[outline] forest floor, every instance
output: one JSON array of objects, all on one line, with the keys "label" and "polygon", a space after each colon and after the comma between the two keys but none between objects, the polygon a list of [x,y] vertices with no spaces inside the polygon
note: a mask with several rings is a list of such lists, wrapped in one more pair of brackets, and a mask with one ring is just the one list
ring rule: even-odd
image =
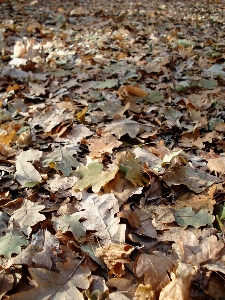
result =
[{"label": "forest floor", "polygon": [[69,300],[96,299],[125,300],[225,299],[225,252],[224,243],[225,221],[225,139],[225,2],[221,0],[213,1],[96,1],[14,1],[0,0],[0,9],[0,218],[0,299],[21,300],[65,299]]}]

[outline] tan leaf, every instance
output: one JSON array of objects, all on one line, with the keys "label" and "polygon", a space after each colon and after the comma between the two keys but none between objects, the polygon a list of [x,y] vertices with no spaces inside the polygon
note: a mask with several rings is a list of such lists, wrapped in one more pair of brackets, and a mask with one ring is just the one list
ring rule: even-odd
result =
[{"label": "tan leaf", "polygon": [[101,258],[109,269],[110,270],[109,274],[113,274],[117,277],[122,277],[125,273],[124,263],[128,263],[132,260],[129,257],[134,248],[132,246],[124,244],[118,244],[112,243],[96,249],[96,256]]},{"label": "tan leaf", "polygon": [[225,174],[225,157],[223,156],[219,156],[221,157],[210,159],[208,161],[207,166],[209,167],[210,171],[215,171],[222,174]]},{"label": "tan leaf", "polygon": [[95,137],[89,140],[89,146],[90,154],[89,154],[91,158],[99,158],[105,153],[112,153],[113,148],[115,148],[119,147],[122,143],[123,142],[118,141],[114,136],[108,133],[104,133],[100,138],[97,138]]},{"label": "tan leaf", "polygon": [[161,293],[160,292],[159,300],[190,300],[193,299],[189,296],[190,292],[190,281],[188,285],[181,279],[176,278],[175,274],[173,273],[170,274],[172,281],[167,285],[163,289]]},{"label": "tan leaf", "polygon": [[151,288],[153,287],[149,284],[145,285],[144,284],[140,284],[137,289],[135,293],[135,298],[133,299],[138,300],[147,300],[145,299],[151,300],[155,300],[155,291]]}]

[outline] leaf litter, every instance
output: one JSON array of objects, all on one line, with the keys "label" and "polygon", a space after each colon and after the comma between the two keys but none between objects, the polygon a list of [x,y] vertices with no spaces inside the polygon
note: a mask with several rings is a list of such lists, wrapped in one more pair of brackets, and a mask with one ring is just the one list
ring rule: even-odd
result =
[{"label": "leaf litter", "polygon": [[49,1],[45,4],[42,0],[27,1],[1,0],[0,5],[1,24],[0,29],[0,170],[1,177],[0,202],[0,252],[1,258],[0,299],[164,299],[220,299],[224,297],[225,264],[224,247],[225,216],[224,187],[224,138],[225,118],[224,107],[225,75],[224,18],[225,4],[224,0],[208,1],[102,1]]}]

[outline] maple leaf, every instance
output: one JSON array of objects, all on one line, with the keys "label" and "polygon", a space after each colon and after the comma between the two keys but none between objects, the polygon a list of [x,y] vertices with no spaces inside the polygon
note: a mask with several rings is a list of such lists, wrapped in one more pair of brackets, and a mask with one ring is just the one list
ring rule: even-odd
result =
[{"label": "maple leaf", "polygon": [[117,154],[117,159],[120,165],[120,170],[125,172],[126,173],[125,178],[131,181],[134,185],[135,186],[140,185],[138,186],[143,186],[145,182],[146,183],[150,182],[149,181],[143,174],[143,170],[137,159],[135,157],[133,153],[129,152],[121,152]]},{"label": "maple leaf", "polygon": [[42,152],[37,150],[32,149],[30,150],[24,151],[19,154],[16,158],[16,168],[15,177],[16,179],[21,185],[26,186],[30,186],[30,187],[34,186],[38,183],[41,182],[42,178],[40,174],[29,161],[32,161],[37,160],[42,156]]},{"label": "maple leaf", "polygon": [[44,160],[43,162],[43,166],[46,167],[51,166],[49,167],[54,167],[57,171],[61,171],[65,177],[70,175],[72,171],[72,167],[73,167],[77,168],[80,164],[73,156],[76,152],[74,154],[74,151],[66,149],[66,147],[62,147],[64,148],[56,149],[53,152],[46,155]]},{"label": "maple leaf", "polygon": [[8,258],[10,258],[13,253],[19,254],[21,251],[21,247],[26,246],[30,245],[29,244],[27,240],[23,234],[19,231],[13,228],[13,226],[11,226],[8,230],[6,234],[4,236],[0,237],[0,254]]},{"label": "maple leaf", "polygon": [[38,213],[46,207],[44,205],[40,205],[30,201],[30,200],[25,199],[22,207],[14,211],[10,219],[10,220],[14,221],[18,223],[20,227],[20,230],[24,232],[27,236],[28,235],[32,232],[31,226],[32,226],[41,221],[45,220],[45,216],[43,214]]},{"label": "maple leaf", "polygon": [[94,193],[98,193],[103,186],[113,179],[118,171],[118,166],[111,164],[109,169],[105,171],[103,171],[103,164],[102,164],[95,161],[93,162],[92,162],[86,166],[82,165],[76,170],[75,175],[82,178],[77,181],[73,187],[74,190],[78,190],[82,191],[84,189],[90,188],[91,186]]},{"label": "maple leaf", "polygon": [[80,203],[82,210],[74,214],[81,218],[85,218],[87,220],[81,223],[87,229],[85,230],[90,230],[95,231],[95,235],[103,239],[105,243],[112,240],[117,240],[117,236],[113,237],[120,229],[119,218],[114,216],[119,210],[119,206],[118,201],[113,194],[105,194],[100,196],[96,195],[90,195]]}]

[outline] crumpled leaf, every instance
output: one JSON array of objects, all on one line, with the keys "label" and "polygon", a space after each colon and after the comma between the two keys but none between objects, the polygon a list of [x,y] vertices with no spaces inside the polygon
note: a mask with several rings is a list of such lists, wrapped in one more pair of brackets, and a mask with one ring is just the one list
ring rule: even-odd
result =
[{"label": "crumpled leaf", "polygon": [[199,212],[195,213],[192,208],[193,207],[184,207],[182,208],[174,211],[174,213],[175,221],[181,226],[186,228],[187,226],[191,226],[197,228],[207,225],[212,226],[213,221],[214,223],[215,218],[213,215],[209,214],[207,210],[205,209],[201,209]]},{"label": "crumpled leaf", "polygon": [[61,171],[65,177],[70,175],[72,171],[72,167],[77,168],[80,164],[73,156],[76,152],[69,150],[65,147],[62,148],[58,149],[55,149],[53,152],[46,155],[44,160],[43,162],[43,166],[46,167],[51,166],[49,167],[54,167],[57,171]]},{"label": "crumpled leaf", "polygon": [[24,232],[27,235],[29,235],[31,231],[31,226],[32,226],[41,221],[45,220],[45,216],[43,214],[38,213],[46,207],[44,205],[40,205],[29,200],[25,199],[24,202],[23,206],[22,206],[18,209],[14,211],[10,219],[13,220],[19,224],[20,228],[20,230]]},{"label": "crumpled leaf", "polygon": [[80,218],[79,215],[73,214],[71,215],[65,215],[61,217],[53,217],[54,226],[56,230],[60,230],[64,233],[67,231],[71,231],[76,239],[78,240],[81,237],[86,235],[86,231],[84,227],[79,221]]},{"label": "crumpled leaf", "polygon": [[29,186],[31,187],[35,185],[40,182],[41,182],[42,178],[40,174],[29,161],[32,161],[39,160],[42,155],[42,152],[37,150],[31,149],[30,150],[24,151],[19,154],[16,158],[16,168],[15,177],[18,182],[22,185],[25,186]]},{"label": "crumpled leaf", "polygon": [[159,300],[189,300],[190,298],[190,289],[191,281],[193,277],[197,270],[193,266],[182,263],[179,263],[177,270],[176,268],[176,273],[171,272],[173,273],[170,274],[171,280],[162,290],[159,297]]},{"label": "crumpled leaf", "polygon": [[143,170],[137,159],[135,157],[131,152],[119,152],[121,153],[117,153],[117,159],[120,165],[120,170],[126,173],[125,178],[129,180],[133,183],[134,186],[142,186],[145,184],[143,183],[148,183],[149,181],[143,174]]},{"label": "crumpled leaf", "polygon": [[97,257],[100,257],[104,262],[109,269],[109,273],[110,275],[114,274],[115,276],[120,277],[125,274],[125,272],[124,263],[128,263],[132,260],[129,257],[134,248],[132,246],[124,244],[119,244],[111,243],[99,248],[97,248],[95,253]]},{"label": "crumpled leaf", "polygon": [[118,171],[118,166],[111,164],[110,166],[111,168],[105,171],[103,171],[103,164],[93,161],[95,162],[92,162],[86,166],[82,165],[76,170],[75,174],[79,177],[82,177],[75,184],[73,188],[75,190],[79,190],[81,191],[90,187],[92,187],[92,189],[94,193],[98,193],[102,187],[108,183],[109,181],[113,179]]},{"label": "crumpled leaf", "polygon": [[169,154],[166,154],[163,159],[162,164],[162,166],[166,166],[165,165],[170,163],[173,158],[179,155],[182,151],[183,150],[179,150],[177,151],[173,151]]}]

